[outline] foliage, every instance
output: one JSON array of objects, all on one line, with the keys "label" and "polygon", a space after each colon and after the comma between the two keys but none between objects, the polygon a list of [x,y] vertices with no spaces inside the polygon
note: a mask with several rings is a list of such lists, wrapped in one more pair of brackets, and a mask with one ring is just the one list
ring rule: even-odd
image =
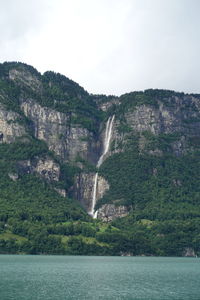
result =
[{"label": "foliage", "polygon": [[183,201],[187,205],[191,204],[196,206],[199,200],[199,185],[200,171],[199,152],[180,157],[176,157],[172,155],[165,155],[161,157],[158,157],[147,154],[140,154],[130,151],[126,151],[126,152],[115,154],[108,158],[101,167],[100,172],[108,181],[110,185],[110,189],[107,193],[105,197],[106,202],[118,199],[121,199],[121,203],[144,209],[145,205],[148,205],[148,211],[152,206],[155,207],[159,206],[170,207],[171,203],[175,205],[182,205]]},{"label": "foliage", "polygon": [[11,144],[5,144],[7,143],[0,144],[0,159],[11,160],[19,160],[32,159],[33,157],[37,155],[41,155],[48,152],[48,149],[45,143],[36,139],[28,137],[24,137],[26,138],[20,138],[15,142]]}]

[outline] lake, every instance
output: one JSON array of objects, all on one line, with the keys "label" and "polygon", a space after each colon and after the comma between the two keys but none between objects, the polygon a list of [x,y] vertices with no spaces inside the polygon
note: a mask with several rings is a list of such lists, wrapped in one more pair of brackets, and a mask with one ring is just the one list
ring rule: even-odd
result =
[{"label": "lake", "polygon": [[114,299],[161,300],[170,299],[179,300],[196,300],[200,299],[200,258],[176,258],[154,257],[108,257],[86,256],[36,256],[26,255],[22,256],[12,255],[0,255],[0,300],[42,300],[91,299],[106,299],[110,300]]}]

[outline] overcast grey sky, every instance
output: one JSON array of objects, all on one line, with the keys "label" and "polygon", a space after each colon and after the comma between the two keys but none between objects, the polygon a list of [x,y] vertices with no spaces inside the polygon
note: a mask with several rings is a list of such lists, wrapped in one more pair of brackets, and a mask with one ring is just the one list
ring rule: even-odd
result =
[{"label": "overcast grey sky", "polygon": [[135,90],[143,90],[149,88],[161,88],[179,91],[200,93],[200,78],[199,74],[200,66],[200,0],[194,0],[0,0],[0,61],[21,61],[33,65],[41,72],[52,70],[63,74],[77,82],[91,93],[114,94],[118,95]]}]

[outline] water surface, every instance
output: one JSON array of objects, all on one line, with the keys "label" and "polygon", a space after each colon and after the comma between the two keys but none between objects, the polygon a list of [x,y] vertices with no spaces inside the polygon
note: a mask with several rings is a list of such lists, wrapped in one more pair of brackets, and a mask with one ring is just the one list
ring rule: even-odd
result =
[{"label": "water surface", "polygon": [[166,258],[144,257],[113,257],[59,256],[34,256],[0,255],[0,300],[42,300],[91,299],[106,299],[110,300],[114,299],[159,300],[171,299],[178,300],[200,300],[200,259],[196,258]]}]

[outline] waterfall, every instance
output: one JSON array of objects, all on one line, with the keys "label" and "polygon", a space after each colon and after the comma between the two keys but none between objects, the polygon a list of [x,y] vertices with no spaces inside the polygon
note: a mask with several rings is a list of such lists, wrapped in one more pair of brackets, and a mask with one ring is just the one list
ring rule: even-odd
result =
[{"label": "waterfall", "polygon": [[101,165],[103,161],[104,157],[105,156],[109,149],[111,136],[112,134],[112,130],[113,122],[115,117],[114,114],[111,118],[110,116],[106,124],[106,128],[104,141],[103,148],[103,152],[99,159],[97,163],[97,167],[98,169]]},{"label": "waterfall", "polygon": [[94,210],[96,202],[97,185],[98,179],[98,171],[95,175],[94,180],[93,190],[92,201],[92,207],[91,214],[93,218],[97,218],[97,211],[95,212]]},{"label": "waterfall", "polygon": [[[99,159],[97,163],[97,168],[99,168],[103,162],[104,158],[108,151],[110,146],[110,139],[111,141],[113,122],[115,117],[114,115],[111,117],[109,117],[106,123],[105,138],[104,136],[103,150],[102,154]],[[92,199],[92,207],[90,212],[89,213],[93,218],[97,218],[97,210],[95,213],[94,209],[96,204],[96,198],[98,182],[98,172],[97,172],[94,177],[94,181]]]}]

